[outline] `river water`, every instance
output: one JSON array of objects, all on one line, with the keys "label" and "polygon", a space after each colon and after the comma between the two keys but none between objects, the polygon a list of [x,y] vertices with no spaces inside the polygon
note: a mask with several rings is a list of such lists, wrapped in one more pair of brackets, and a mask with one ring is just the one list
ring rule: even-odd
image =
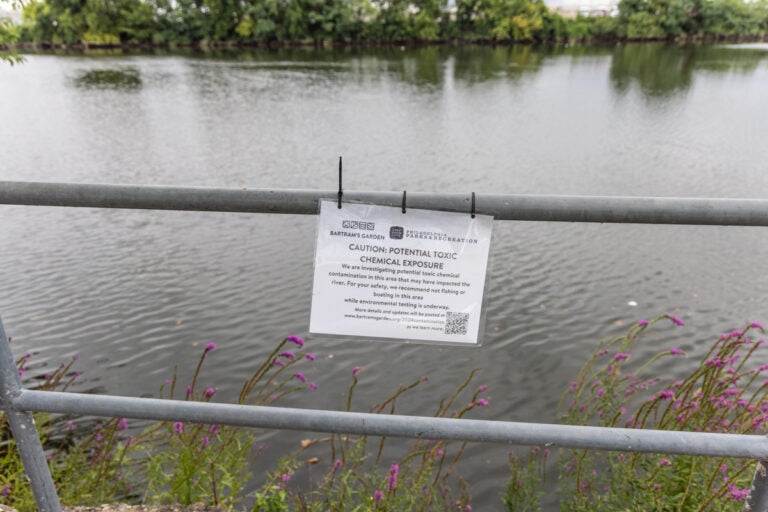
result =
[{"label": "river water", "polygon": [[[345,189],[421,192],[716,197],[767,198],[768,45],[681,46],[628,45],[602,48],[435,48],[356,51],[304,50],[190,55],[28,55],[25,65],[0,70],[0,180],[265,188],[334,189],[338,155],[345,156]],[[218,343],[200,379],[219,390],[217,400],[229,401],[255,364],[286,334],[305,335],[318,360],[305,371],[320,389],[294,396],[286,405],[341,409],[353,366],[363,366],[354,408],[364,411],[403,384],[425,375],[431,379],[400,404],[399,413],[428,414],[474,367],[484,369],[476,384],[489,384],[490,407],[472,417],[535,422],[554,422],[558,400],[599,337],[619,334],[635,320],[671,311],[686,320],[685,328],[664,328],[647,353],[675,346],[692,353],[661,368],[671,376],[685,371],[718,333],[768,316],[766,309],[768,238],[761,228],[495,222],[485,337],[479,349],[322,339],[308,335],[316,217],[0,206],[0,314],[18,353],[33,352],[33,374],[77,353],[82,374],[75,390],[153,397],[176,363],[186,379],[206,342]],[[484,476],[473,480],[476,503],[494,509],[507,471],[507,446],[483,445],[467,451],[468,473]],[[288,433],[266,433],[268,461],[297,446]]]}]

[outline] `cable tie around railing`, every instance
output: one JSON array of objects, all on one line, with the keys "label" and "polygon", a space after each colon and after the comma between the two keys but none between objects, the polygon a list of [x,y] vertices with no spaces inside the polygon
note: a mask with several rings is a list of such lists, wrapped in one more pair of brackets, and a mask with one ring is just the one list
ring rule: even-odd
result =
[{"label": "cable tie around railing", "polygon": [[342,183],[342,156],[339,156],[338,171],[338,209],[342,209],[342,198],[343,194]]}]

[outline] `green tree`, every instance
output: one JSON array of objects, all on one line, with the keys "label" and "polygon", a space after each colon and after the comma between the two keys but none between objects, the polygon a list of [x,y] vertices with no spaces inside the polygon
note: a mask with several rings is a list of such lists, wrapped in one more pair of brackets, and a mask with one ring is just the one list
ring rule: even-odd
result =
[{"label": "green tree", "polygon": [[549,15],[547,8],[542,0],[482,0],[481,6],[482,22],[479,28],[484,35],[495,40],[529,41],[537,39],[544,39],[545,34],[544,27],[544,21]]},{"label": "green tree", "polygon": [[4,18],[0,20],[0,61],[6,62],[12,65],[22,61],[21,57],[16,53],[2,50],[4,48],[13,44],[19,39],[19,29],[12,24],[10,20]]},{"label": "green tree", "polygon": [[22,25],[21,29],[20,40],[24,42],[31,42],[40,43],[53,41],[57,23],[49,5],[42,1],[33,1],[26,4],[22,11]]},{"label": "green tree", "polygon": [[481,35],[476,32],[475,22],[480,14],[480,7],[481,0],[456,0],[456,23],[458,32],[460,37],[467,38]]},{"label": "green tree", "polygon": [[249,3],[243,18],[236,28],[236,31],[240,37],[262,42],[277,41],[284,39],[283,29],[280,25],[281,22],[280,17],[281,10],[277,0],[263,0]]},{"label": "green tree", "polygon": [[418,11],[411,19],[411,33],[413,38],[423,41],[433,41],[441,38],[441,22],[442,14],[441,10],[442,0],[414,0],[413,5]]},{"label": "green tree", "polygon": [[751,36],[766,35],[766,25],[767,15],[765,2],[747,3],[740,0],[704,0],[701,5],[702,32],[706,35],[721,37],[729,37],[742,35]]},{"label": "green tree", "polygon": [[380,38],[390,41],[402,41],[413,38],[409,25],[409,12],[410,2],[407,0],[373,0],[373,4],[378,8],[378,15],[375,19],[375,23],[379,24],[380,34]]}]

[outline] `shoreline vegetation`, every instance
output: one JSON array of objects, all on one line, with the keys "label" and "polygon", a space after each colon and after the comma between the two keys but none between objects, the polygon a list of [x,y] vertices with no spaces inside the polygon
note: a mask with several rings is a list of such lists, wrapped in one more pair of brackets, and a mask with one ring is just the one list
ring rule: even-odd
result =
[{"label": "shoreline vegetation", "polygon": [[9,51],[27,53],[67,51],[85,52],[92,51],[107,51],[142,52],[188,50],[206,51],[211,50],[242,50],[325,49],[346,49],[357,50],[391,48],[410,49],[414,48],[435,47],[457,48],[470,45],[492,47],[501,47],[519,45],[585,45],[608,46],[637,43],[700,44],[723,43],[753,43],[768,42],[768,35],[752,36],[683,36],[672,38],[644,38],[630,39],[626,38],[565,40],[551,41],[526,41],[466,40],[462,39],[419,41],[367,41],[363,43],[324,41],[320,42],[296,41],[249,42],[237,41],[211,41],[205,40],[187,43],[91,43],[85,42],[63,43],[37,43],[31,42],[0,45],[0,51]]},{"label": "shoreline vegetation", "polygon": [[0,48],[7,51],[116,49],[141,50],[186,48],[215,49],[237,48],[334,47],[370,47],[479,44],[486,45],[531,44],[611,44],[642,41],[665,42],[768,41],[768,0],[621,0],[613,12],[586,13],[568,12],[549,7],[541,0],[459,0],[449,9],[440,0],[269,0],[236,2],[232,0],[34,0],[23,3],[21,24],[0,23]]},{"label": "shoreline vegetation", "polygon": [[[475,446],[466,442],[427,439],[405,440],[336,434],[303,438],[293,452],[266,461],[264,478],[250,485],[255,460],[265,457],[265,439],[252,429],[175,421],[142,426],[125,418],[102,420],[35,414],[60,499],[65,506],[91,506],[103,511],[128,511],[127,505],[163,505],[146,511],[249,510],[256,512],[365,510],[394,512],[400,510],[473,511],[472,478],[462,475]],[[556,414],[561,424],[680,431],[764,435],[768,429],[768,364],[763,364],[766,344],[764,325],[758,322],[715,336],[712,343],[689,339],[677,332],[686,322],[671,312],[650,320],[637,320],[624,335],[602,339],[563,394]],[[563,448],[502,446],[508,461],[506,484],[501,484],[496,502],[513,512],[541,511],[543,498],[557,493],[561,511],[612,512],[630,506],[634,510],[738,511],[746,504],[756,461],[723,457],[701,457],[650,453],[606,452]],[[235,403],[271,406],[288,396],[311,401],[314,393],[324,393],[311,379],[321,371],[321,355],[310,351],[303,338],[293,335],[281,340],[244,381]],[[479,383],[480,369],[474,369],[452,390],[435,399],[433,417],[482,418],[507,392],[494,396],[494,384]],[[24,512],[35,510],[33,496],[4,415],[0,413],[0,504]],[[205,367],[226,356],[224,347],[208,342],[192,374],[176,367],[160,388],[159,397],[209,403],[219,392],[207,382]],[[31,353],[17,359],[17,369],[27,388],[63,391],[75,385],[80,374],[75,369],[77,356],[53,369],[37,362]],[[367,410],[375,414],[403,414],[403,396],[423,392],[426,376],[405,383]],[[359,386],[382,385],[368,380],[364,368],[356,365],[349,373],[350,383],[339,407],[344,411],[360,411],[354,395]],[[676,371],[675,358],[693,358],[686,371]],[[690,354],[678,347],[680,342],[694,348]]]}]

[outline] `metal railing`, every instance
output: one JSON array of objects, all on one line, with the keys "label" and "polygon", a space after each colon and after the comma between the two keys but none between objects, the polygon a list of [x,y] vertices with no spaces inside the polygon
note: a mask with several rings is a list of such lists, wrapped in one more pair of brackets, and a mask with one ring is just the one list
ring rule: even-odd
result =
[{"label": "metal railing", "polygon": [[[248,427],[415,438],[553,446],[586,449],[745,458],[757,460],[756,472],[743,510],[768,512],[768,440],[767,436],[614,428],[390,415],[210,403],[27,390],[23,388],[6,335],[0,321],[0,405],[5,411],[40,510],[58,512],[61,508],[31,413],[38,411],[166,421],[184,421]],[[490,215],[499,220],[759,226],[768,226],[768,200],[730,199],[502,195],[476,194],[476,213]],[[5,182],[0,182],[0,205],[23,205],[299,214],[317,214],[319,199],[337,199],[337,191],[259,190]],[[408,193],[409,207],[469,213],[471,195]],[[344,201],[401,206],[401,192],[344,192]]]}]

